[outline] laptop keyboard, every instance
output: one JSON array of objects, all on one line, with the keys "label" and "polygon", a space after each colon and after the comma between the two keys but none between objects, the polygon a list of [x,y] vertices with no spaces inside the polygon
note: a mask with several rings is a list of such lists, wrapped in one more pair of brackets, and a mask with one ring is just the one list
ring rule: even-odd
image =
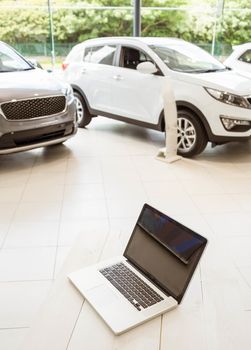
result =
[{"label": "laptop keyboard", "polygon": [[119,263],[100,270],[100,273],[108,280],[109,280],[116,289],[125,296],[128,300],[136,309],[140,311],[157,303],[164,299],[148,285],[130,269],[123,263]]}]

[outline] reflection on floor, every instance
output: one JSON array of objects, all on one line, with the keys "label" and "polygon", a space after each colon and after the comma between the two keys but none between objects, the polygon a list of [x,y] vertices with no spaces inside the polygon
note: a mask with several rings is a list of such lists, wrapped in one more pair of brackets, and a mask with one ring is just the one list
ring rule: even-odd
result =
[{"label": "reflection on floor", "polygon": [[[163,134],[103,118],[96,118],[89,126],[63,145],[11,155],[0,156],[0,337],[0,348],[6,350],[16,349],[32,322],[32,318],[45,298],[71,246],[78,235],[85,235],[88,241],[88,230],[99,227],[101,232],[108,227],[116,228],[128,236],[143,204],[147,202],[209,238],[209,245],[181,307],[189,311],[185,319],[178,310],[170,316],[169,349],[175,349],[175,335],[171,332],[176,322],[180,322],[181,328],[198,329],[205,342],[205,349],[251,350],[250,326],[251,322],[251,164],[251,143],[223,145],[213,149],[208,146],[204,153],[192,160],[183,159],[172,164],[166,164],[155,159],[158,149],[164,146]],[[189,340],[186,336],[182,350],[187,348]]]}]

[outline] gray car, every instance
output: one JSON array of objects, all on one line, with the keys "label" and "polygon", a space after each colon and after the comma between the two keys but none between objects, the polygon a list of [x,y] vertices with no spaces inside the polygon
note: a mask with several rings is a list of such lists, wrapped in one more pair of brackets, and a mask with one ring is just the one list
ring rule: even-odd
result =
[{"label": "gray car", "polygon": [[50,73],[44,70],[37,68],[30,62],[24,58],[7,44],[0,42],[0,154],[29,150],[34,148],[46,146],[63,142],[75,134],[77,130],[76,119],[76,108],[72,88],[68,84],[61,82]]}]

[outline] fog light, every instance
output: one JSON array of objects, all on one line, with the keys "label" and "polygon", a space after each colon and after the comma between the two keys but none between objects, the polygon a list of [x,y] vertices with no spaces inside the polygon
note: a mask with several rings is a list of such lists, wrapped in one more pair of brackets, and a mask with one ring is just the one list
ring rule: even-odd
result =
[{"label": "fog light", "polygon": [[221,116],[221,120],[226,130],[230,130],[236,127],[241,126],[246,126],[248,131],[251,124],[250,121],[245,120],[233,119],[223,116]]}]

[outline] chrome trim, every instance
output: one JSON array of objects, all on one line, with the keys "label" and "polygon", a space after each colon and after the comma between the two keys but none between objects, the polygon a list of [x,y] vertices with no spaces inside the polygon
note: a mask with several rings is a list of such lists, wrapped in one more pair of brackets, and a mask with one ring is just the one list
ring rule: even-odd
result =
[{"label": "chrome trim", "polygon": [[[0,115],[3,116],[6,121],[11,122],[21,122],[19,121],[25,122],[29,122],[33,120],[45,119],[46,118],[57,116],[67,111],[67,107],[68,105],[66,96],[63,94],[59,94],[61,95],[56,95],[42,96],[36,97],[36,96],[28,98],[15,100],[15,102],[12,98],[12,100],[5,101],[0,103]],[[7,119],[1,107],[3,105],[1,104],[10,103],[25,101],[33,100],[50,98],[55,97],[63,97],[61,96],[65,97],[65,106],[64,110],[56,114],[42,116],[30,119],[14,119],[16,120]]]}]

